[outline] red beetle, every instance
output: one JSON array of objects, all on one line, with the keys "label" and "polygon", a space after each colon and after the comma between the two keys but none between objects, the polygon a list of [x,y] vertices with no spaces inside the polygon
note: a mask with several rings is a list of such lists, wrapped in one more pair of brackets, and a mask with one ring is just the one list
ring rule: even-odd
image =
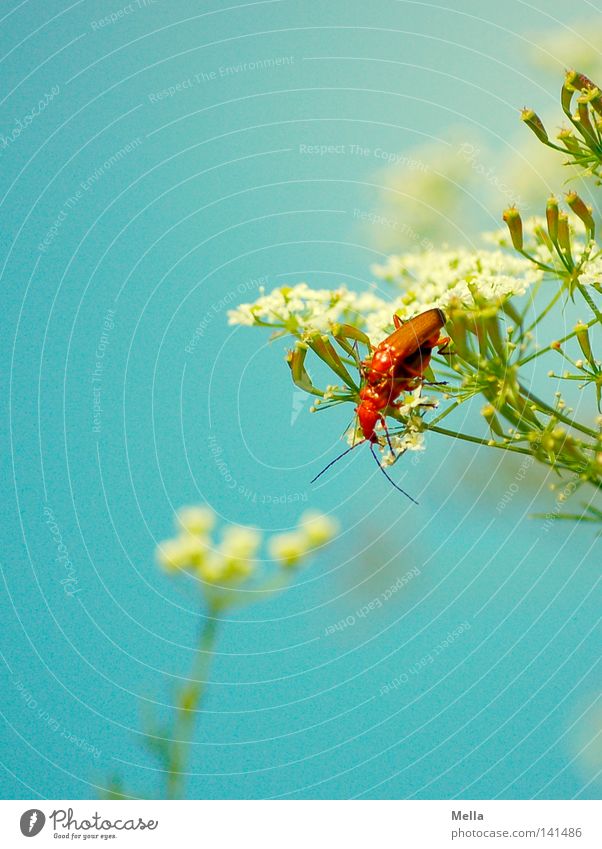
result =
[{"label": "red beetle", "polygon": [[449,337],[440,337],[440,331],[445,322],[445,316],[440,309],[430,309],[403,323],[397,315],[393,316],[395,330],[378,345],[362,364],[365,382],[359,394],[360,403],[356,408],[361,429],[365,439],[373,443],[378,441],[374,431],[379,420],[386,431],[386,422],[382,411],[391,406],[400,406],[395,403],[401,392],[413,390],[422,381],[424,372],[429,365],[433,349],[445,347],[449,342]]},{"label": "red beetle", "polygon": [[374,444],[380,441],[374,430],[380,421],[388,440],[389,438],[384,411],[389,407],[400,407],[401,403],[397,401],[401,393],[415,390],[423,381],[425,371],[429,365],[434,348],[442,349],[449,344],[449,337],[440,337],[440,331],[445,323],[445,314],[439,309],[430,309],[403,323],[397,315],[393,316],[395,330],[375,347],[359,366],[363,380],[359,395],[360,402],[355,409],[364,439],[349,448],[327,465],[312,481],[316,480],[330,467],[354,448],[366,441],[370,443],[372,453],[380,469],[395,488],[414,501],[409,495],[396,484],[381,465],[374,451]]}]

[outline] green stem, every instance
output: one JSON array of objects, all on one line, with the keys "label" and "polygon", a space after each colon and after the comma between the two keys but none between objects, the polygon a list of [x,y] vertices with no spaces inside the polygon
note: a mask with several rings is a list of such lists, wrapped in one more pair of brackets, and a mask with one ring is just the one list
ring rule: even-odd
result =
[{"label": "green stem", "polygon": [[549,312],[557,302],[562,295],[563,289],[559,288],[554,295],[547,306],[543,310],[537,317],[534,321],[527,329],[525,332],[528,333],[532,331],[537,325]]},{"label": "green stem", "polygon": [[[522,359],[517,362],[517,367],[521,367],[533,360],[552,350],[551,344]],[[576,336],[577,331],[574,330],[557,341],[563,343]],[[585,324],[585,327],[589,328],[598,323],[598,319],[596,318]]]},{"label": "green stem", "polygon": [[543,412],[554,417],[571,427],[595,439],[599,438],[597,432],[571,419],[563,414],[557,409],[548,405],[530,392],[523,386],[519,385],[520,391],[534,404]]},{"label": "green stem", "polygon": [[281,574],[280,574],[266,582],[260,589],[252,592],[234,589],[229,590],[227,596],[221,599],[217,597],[214,602],[216,612],[225,608],[234,608],[243,605],[246,607],[251,604],[264,602],[274,595],[286,589],[291,583],[295,575],[295,570],[291,569]]},{"label": "green stem", "polygon": [[429,427],[431,427],[436,424],[450,414],[453,410],[458,408],[462,402],[460,401],[455,401],[451,404],[437,416],[431,421]]},{"label": "green stem", "polygon": [[505,443],[499,443],[489,440],[435,426],[429,425],[428,430],[447,436],[487,447],[492,447],[517,453],[528,456],[533,456],[532,451],[513,445]]},{"label": "green stem", "polygon": [[185,776],[184,771],[188,757],[197,713],[207,686],[207,677],[214,651],[218,623],[214,610],[211,606],[202,627],[188,686],[183,689],[186,694],[186,703],[177,706],[172,730],[166,787],[167,799],[181,798]]},{"label": "green stem", "polygon": [[[542,464],[551,468],[574,472],[574,469],[569,465],[560,461],[552,462],[547,461],[541,457],[536,457],[533,452],[527,449],[522,449],[517,446],[504,443],[498,443],[469,435],[456,432],[443,428],[430,426],[428,429],[434,432],[475,444],[496,448],[513,452],[532,457]],[[588,478],[584,483],[588,483],[598,490],[602,490],[602,482],[597,479]]]}]

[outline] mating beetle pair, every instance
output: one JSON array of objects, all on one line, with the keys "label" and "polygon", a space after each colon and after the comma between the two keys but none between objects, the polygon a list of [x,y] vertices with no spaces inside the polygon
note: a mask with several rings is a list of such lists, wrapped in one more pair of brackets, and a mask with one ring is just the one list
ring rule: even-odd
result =
[{"label": "mating beetle pair", "polygon": [[[375,429],[380,422],[391,447],[385,416],[386,409],[402,406],[398,400],[402,392],[411,391],[422,383],[434,349],[443,350],[449,343],[449,337],[440,337],[440,331],[445,323],[445,314],[439,309],[430,309],[403,323],[396,314],[392,318],[396,329],[373,349],[368,337],[348,327],[357,343],[358,338],[369,346],[370,354],[362,361],[358,361],[362,382],[359,394],[359,403],[355,408],[363,438],[332,461],[314,478],[312,483],[337,461],[358,445],[368,442],[378,466],[395,488],[412,498],[392,480],[381,465],[374,451],[374,444],[380,442]],[[344,337],[346,328],[342,327]]]}]

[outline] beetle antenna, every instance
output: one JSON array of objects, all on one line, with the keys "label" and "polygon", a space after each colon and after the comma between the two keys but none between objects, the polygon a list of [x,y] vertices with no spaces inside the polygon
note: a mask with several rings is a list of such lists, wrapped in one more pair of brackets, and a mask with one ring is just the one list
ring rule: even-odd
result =
[{"label": "beetle antenna", "polygon": [[415,504],[418,505],[418,502],[397,484],[386,471],[384,467],[381,464],[374,450],[373,444],[371,442],[371,452],[374,459],[378,467],[388,480],[394,487],[408,498]]},{"label": "beetle antenna", "polygon": [[356,443],[344,451],[333,460],[318,473],[309,483],[313,483],[319,478],[332,466],[339,460],[349,453],[352,450],[363,443],[366,439]]},{"label": "beetle antenna", "polygon": [[395,453],[391,441],[388,428],[386,424],[386,420],[383,418],[382,424],[384,429],[387,442],[392,456],[395,457]]}]

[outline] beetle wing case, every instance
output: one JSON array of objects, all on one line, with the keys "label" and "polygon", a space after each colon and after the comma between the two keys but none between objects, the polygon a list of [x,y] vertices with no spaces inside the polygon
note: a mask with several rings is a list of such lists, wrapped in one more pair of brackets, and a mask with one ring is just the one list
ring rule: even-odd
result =
[{"label": "beetle wing case", "polygon": [[445,322],[445,314],[439,309],[431,309],[414,317],[402,325],[389,336],[385,341],[399,358],[405,358],[413,354],[425,343],[439,333]]}]

